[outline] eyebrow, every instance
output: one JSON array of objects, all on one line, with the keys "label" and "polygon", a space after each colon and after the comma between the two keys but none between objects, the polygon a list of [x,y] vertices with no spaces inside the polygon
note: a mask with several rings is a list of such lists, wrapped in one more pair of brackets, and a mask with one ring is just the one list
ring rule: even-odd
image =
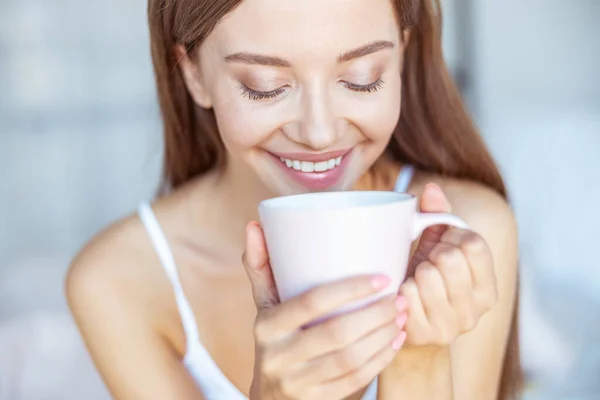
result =
[{"label": "eyebrow", "polygon": [[[240,63],[257,65],[261,65],[280,68],[287,68],[291,67],[291,63],[284,59],[277,57],[244,52],[238,52],[225,57],[225,61],[229,63]],[[379,40],[351,50],[340,55],[337,59],[337,63],[343,63],[375,53],[387,49],[392,48],[396,45],[389,41]]]},{"label": "eyebrow", "polygon": [[352,50],[342,54],[338,58],[338,62],[341,63],[347,62],[351,60],[363,57],[380,51],[385,49],[394,48],[394,43],[387,41],[376,41]]}]

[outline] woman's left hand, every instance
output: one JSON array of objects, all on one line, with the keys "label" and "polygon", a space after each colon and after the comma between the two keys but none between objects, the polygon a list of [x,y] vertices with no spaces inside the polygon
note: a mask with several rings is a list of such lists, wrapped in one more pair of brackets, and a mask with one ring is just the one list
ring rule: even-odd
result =
[{"label": "woman's left hand", "polygon": [[[425,231],[409,264],[407,279],[401,286],[399,292],[404,295],[408,303],[407,345],[419,346],[432,345],[449,345],[460,335],[474,329],[481,317],[495,305],[498,296],[496,279],[491,252],[483,238],[473,231],[443,226],[436,226]],[[436,184],[428,184],[420,200],[420,212],[451,212],[450,204],[441,189]]]}]

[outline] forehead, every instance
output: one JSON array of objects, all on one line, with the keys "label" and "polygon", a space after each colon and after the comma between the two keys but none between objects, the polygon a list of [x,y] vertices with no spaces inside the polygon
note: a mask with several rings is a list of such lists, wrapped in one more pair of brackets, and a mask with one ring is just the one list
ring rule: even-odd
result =
[{"label": "forehead", "polygon": [[336,57],[342,52],[378,40],[387,40],[397,44],[399,37],[399,31],[396,17],[391,0],[243,0],[239,6],[222,19],[208,39],[212,46],[224,54],[240,51],[257,52],[275,52],[293,60],[294,56],[305,57],[312,55],[326,55]]}]

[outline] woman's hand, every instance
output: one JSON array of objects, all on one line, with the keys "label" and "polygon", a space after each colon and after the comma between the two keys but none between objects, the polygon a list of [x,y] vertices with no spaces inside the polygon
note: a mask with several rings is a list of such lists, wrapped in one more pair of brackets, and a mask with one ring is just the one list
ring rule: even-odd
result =
[{"label": "woman's hand", "polygon": [[[484,239],[473,231],[449,227],[437,226],[427,230],[422,236],[408,269],[408,279],[402,284],[399,292],[406,298],[409,306],[407,326],[407,344],[416,346],[433,345],[449,345],[460,335],[474,329],[481,317],[494,306],[498,298],[496,278],[491,253]],[[437,185],[429,184],[425,189],[420,201],[421,212],[451,212],[450,205],[441,189]]]},{"label": "woman's hand", "polygon": [[251,400],[318,399],[342,399],[364,388],[385,368],[392,362],[407,336],[402,330],[406,321],[406,302],[402,297],[388,296],[364,308],[332,318],[307,328],[302,328],[344,306],[383,290],[390,282],[388,278],[380,276],[349,278],[343,281],[315,288],[297,297],[280,304],[269,263],[262,231],[257,224],[253,223],[249,225],[243,261],[250,280],[258,313],[255,325],[255,340],[256,344],[254,377],[250,393]]}]

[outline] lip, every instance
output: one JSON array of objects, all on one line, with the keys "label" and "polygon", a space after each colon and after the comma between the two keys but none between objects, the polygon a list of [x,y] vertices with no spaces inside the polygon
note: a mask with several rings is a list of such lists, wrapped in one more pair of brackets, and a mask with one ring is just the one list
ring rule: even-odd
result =
[{"label": "lip", "polygon": [[344,156],[351,152],[353,148],[345,149],[320,153],[305,153],[301,152],[283,153],[270,153],[277,157],[281,157],[292,160],[304,161],[313,162],[320,162]]},{"label": "lip", "polygon": [[[273,159],[288,176],[294,181],[311,190],[324,190],[333,186],[340,181],[344,174],[347,166],[351,157],[352,149],[347,150],[333,151],[319,154],[297,153],[269,153]],[[316,162],[325,161],[333,158],[342,157],[340,165],[332,169],[322,172],[303,172],[287,167],[285,163],[281,162],[280,157],[294,160]]]}]

